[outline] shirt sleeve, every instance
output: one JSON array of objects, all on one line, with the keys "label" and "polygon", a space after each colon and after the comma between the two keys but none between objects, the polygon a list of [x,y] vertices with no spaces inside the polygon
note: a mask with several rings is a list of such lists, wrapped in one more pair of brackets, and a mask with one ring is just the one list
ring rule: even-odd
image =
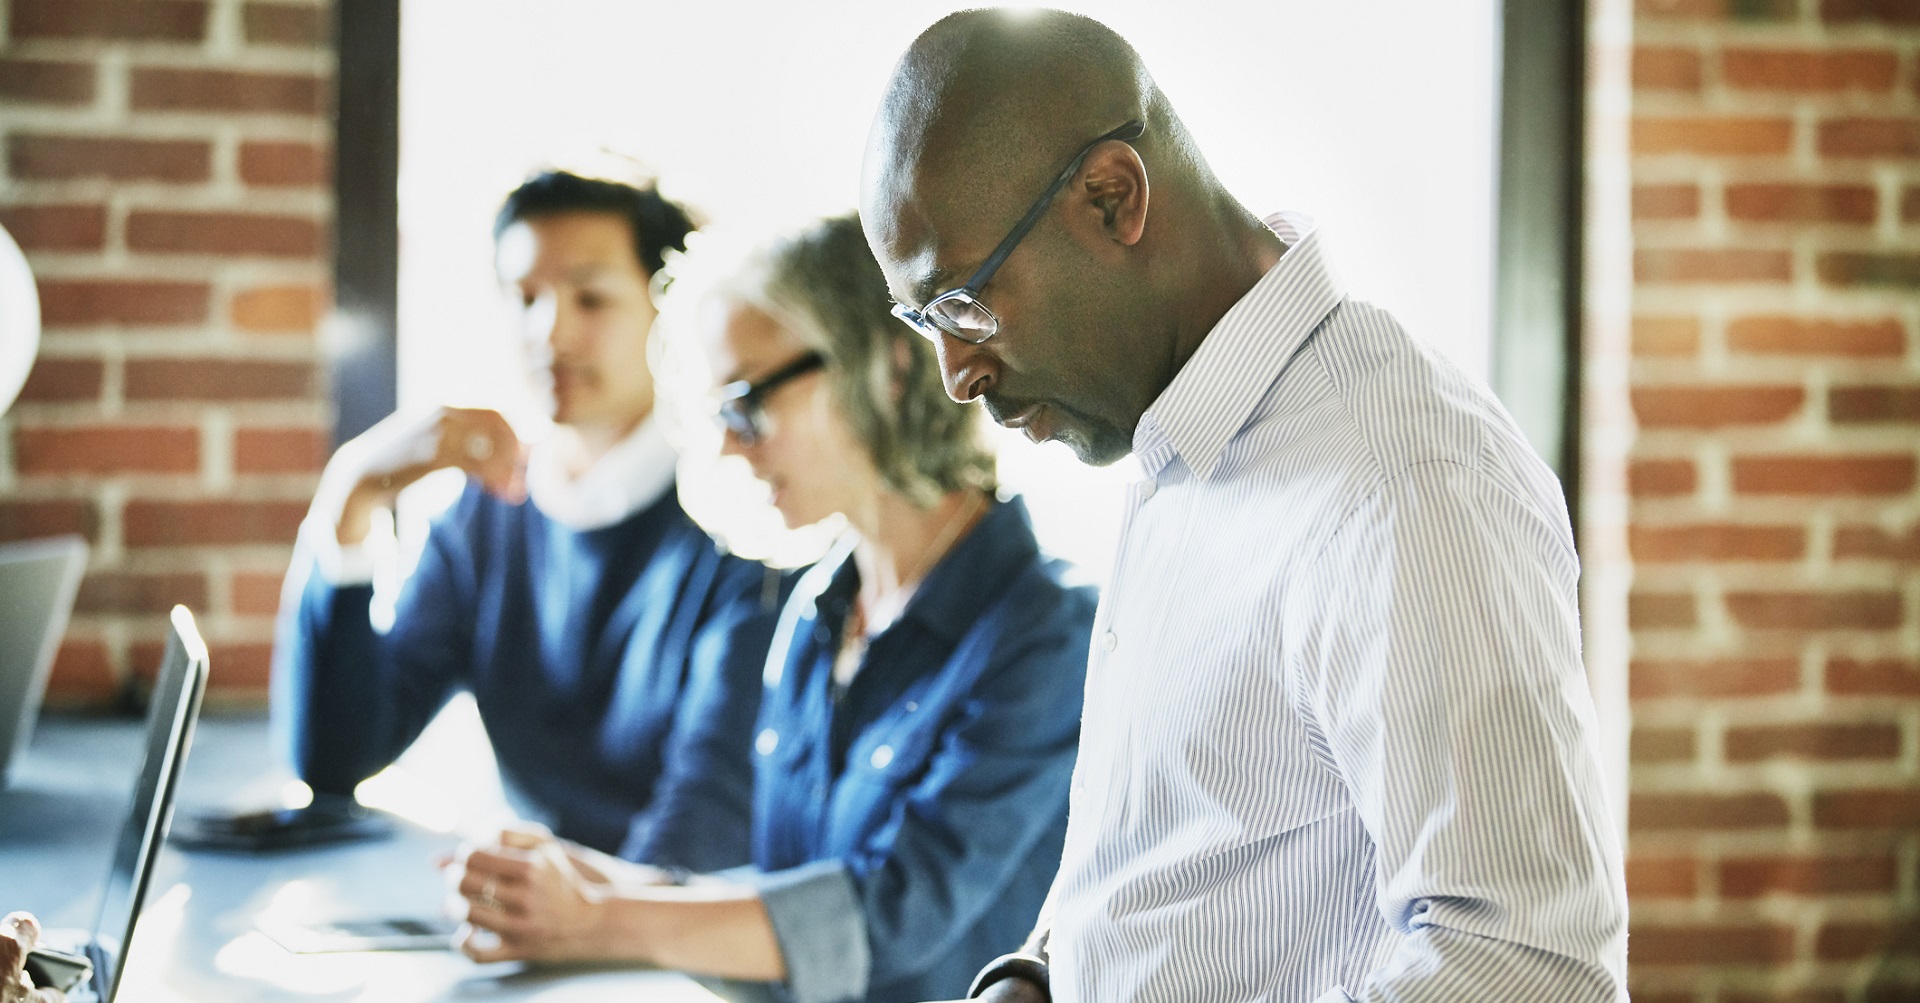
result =
[{"label": "shirt sleeve", "polygon": [[[1011,629],[985,656],[989,662],[936,741],[927,767],[916,782],[896,794],[891,815],[859,850],[845,857],[763,877],[763,899],[789,965],[788,993],[793,1003],[812,1003],[865,998],[870,985],[914,977],[950,957],[954,944],[998,902],[1042,842],[1063,839],[1067,793],[1075,753],[1093,602],[1076,590],[1063,595],[1052,609],[1029,610],[1024,629]],[[1035,916],[1006,916],[1010,951]],[[832,964],[815,964],[809,957],[832,959]]]},{"label": "shirt sleeve", "polygon": [[749,859],[753,774],[751,743],[763,688],[762,675],[780,603],[764,596],[767,569],[742,563],[722,586],[721,599],[693,642],[687,681],[661,754],[663,769],[647,807],[633,818],[621,856],[644,863],[707,872],[740,865]]},{"label": "shirt sleeve", "polygon": [[1411,467],[1362,504],[1294,588],[1306,634],[1292,665],[1304,713],[1317,727],[1376,847],[1376,906],[1403,939],[1359,984],[1329,989],[1324,1002],[1416,999],[1546,999],[1600,1003],[1624,999],[1625,897],[1620,851],[1593,754],[1594,719],[1579,649],[1576,561],[1561,513],[1544,513],[1521,492],[1458,464],[1435,462]]},{"label": "shirt sleeve", "polygon": [[419,562],[397,599],[393,627],[384,634],[376,630],[369,615],[374,592],[371,584],[335,584],[319,573],[304,536],[295,554],[276,629],[272,694],[273,731],[296,775],[318,793],[351,795],[358,783],[389,765],[420,733],[467,673],[471,647],[471,554],[445,519],[434,526]]}]

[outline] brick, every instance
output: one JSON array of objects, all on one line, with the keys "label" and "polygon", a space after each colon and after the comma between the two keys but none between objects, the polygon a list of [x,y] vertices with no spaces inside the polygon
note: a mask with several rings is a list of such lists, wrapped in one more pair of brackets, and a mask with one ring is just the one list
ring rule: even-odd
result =
[{"label": "brick", "polygon": [[193,400],[226,401],[290,399],[312,399],[317,393],[314,366],[309,362],[219,358],[145,358],[127,360],[123,390],[128,400]]},{"label": "brick", "polygon": [[1837,423],[1900,422],[1920,422],[1920,384],[1899,385],[1855,385],[1832,387],[1829,392],[1829,419]]},{"label": "brick", "polygon": [[131,106],[137,111],[191,111],[317,115],[327,110],[323,78],[309,74],[285,74],[157,67],[137,67],[131,77]]},{"label": "brick", "polygon": [[1897,659],[1859,660],[1832,657],[1825,667],[1825,684],[1827,692],[1834,695],[1857,696],[1920,697],[1920,663]]},{"label": "brick", "polygon": [[1670,763],[1692,761],[1696,755],[1696,736],[1691,728],[1665,728],[1635,727],[1631,733],[1630,760],[1636,763]]},{"label": "brick", "polygon": [[1830,120],[1819,124],[1817,134],[1818,149],[1823,156],[1848,158],[1859,157],[1920,157],[1920,118],[1850,117]]},{"label": "brick", "polygon": [[1632,321],[1631,330],[1632,352],[1637,357],[1680,357],[1696,355],[1699,349],[1699,322],[1693,317],[1635,316]]},{"label": "brick", "polygon": [[1907,289],[1920,289],[1920,253],[1877,253],[1835,252],[1821,254],[1816,257],[1816,272],[1823,283],[1842,286],[1888,286]]},{"label": "brick", "polygon": [[66,403],[96,401],[100,398],[104,383],[104,362],[96,358],[64,358],[41,355],[37,358],[19,395],[21,402]]},{"label": "brick", "polygon": [[206,141],[39,134],[14,134],[8,141],[8,172],[17,180],[42,180],[103,179],[120,181],[203,182],[211,177],[211,146]]},{"label": "brick", "polygon": [[[1903,222],[1910,223],[1920,223],[1920,187],[1907,187],[1903,192],[1900,205],[1900,216]],[[1915,78],[1920,81],[1920,75]]]},{"label": "brick", "polygon": [[1697,862],[1691,858],[1645,858],[1631,857],[1626,861],[1625,874],[1629,898],[1636,901],[1649,898],[1678,899],[1692,898],[1698,893]]},{"label": "brick", "polygon": [[1699,187],[1689,184],[1649,184],[1634,186],[1632,193],[1632,215],[1634,219],[1654,220],[1692,219],[1698,217],[1700,200]]},{"label": "brick", "polygon": [[1698,91],[1701,84],[1701,60],[1698,50],[1692,48],[1657,46],[1638,46],[1633,51],[1631,68],[1633,85],[1636,89],[1659,90]]},{"label": "brick", "polygon": [[1726,898],[1753,898],[1771,894],[1803,895],[1851,894],[1894,891],[1898,865],[1891,855],[1831,857],[1776,856],[1735,858],[1722,861],[1719,867],[1719,893]]},{"label": "brick", "polygon": [[306,501],[257,501],[211,500],[173,501],[135,499],[127,503],[123,512],[123,535],[128,546],[137,548],[183,546],[262,544],[291,545],[307,509]]},{"label": "brick", "polygon": [[0,59],[0,101],[65,105],[86,105],[94,101],[96,72],[93,64],[81,62],[62,62],[16,59]]},{"label": "brick", "polygon": [[1647,593],[1635,592],[1629,598],[1629,620],[1633,629],[1678,628],[1693,627],[1696,623],[1695,601],[1690,593]]},{"label": "brick", "polygon": [[1755,21],[1761,22],[1791,20],[1798,14],[1794,0],[1635,0],[1634,7],[1636,15],[1658,19],[1681,19]]},{"label": "brick", "polygon": [[280,594],[284,581],[284,576],[278,572],[234,572],[230,582],[233,612],[239,615],[274,615],[278,611]]},{"label": "brick", "polygon": [[1732,463],[1733,485],[1737,493],[1761,495],[1865,496],[1903,494],[1913,489],[1915,482],[1915,458],[1908,454],[1871,454],[1850,456],[1803,456],[1793,455],[1735,457]]},{"label": "brick", "polygon": [[28,252],[94,251],[105,249],[106,206],[97,204],[73,205],[17,205],[0,209],[0,223],[19,245]]},{"label": "brick", "polygon": [[47,687],[49,701],[64,702],[68,700],[103,703],[113,700],[120,693],[120,684],[112,668],[111,654],[105,643],[96,639],[68,639],[62,643],[57,653]]},{"label": "brick", "polygon": [[1675,660],[1635,659],[1630,666],[1630,695],[1634,700],[1677,697],[1720,698],[1776,695],[1794,692],[1799,688],[1801,669],[1794,659],[1761,659]]},{"label": "brick", "polygon": [[250,2],[243,9],[244,38],[251,44],[319,47],[330,43],[332,30],[324,7],[303,3],[284,3]]},{"label": "brick", "polygon": [[1827,961],[1856,961],[1895,957],[1899,952],[1889,950],[1895,937],[1895,929],[1891,924],[1882,922],[1862,922],[1830,921],[1822,924],[1816,936],[1814,953],[1817,958]]},{"label": "brick", "polygon": [[1813,801],[1813,815],[1815,826],[1825,829],[1885,829],[1908,830],[1920,829],[1920,789],[1861,789],[1855,790],[1816,792]]},{"label": "brick", "polygon": [[1725,757],[1732,762],[1747,762],[1778,758],[1791,758],[1820,761],[1832,760],[1885,759],[1898,757],[1901,745],[1901,734],[1898,725],[1883,723],[1814,723],[1802,724],[1740,727],[1729,729],[1722,738]]},{"label": "brick", "polygon": [[1639,424],[1645,428],[1687,428],[1706,429],[1740,425],[1777,423],[1799,412],[1805,399],[1805,390],[1799,386],[1690,387],[1640,387],[1631,392],[1632,406]]},{"label": "brick", "polygon": [[10,0],[8,33],[13,39],[58,38],[128,41],[199,42],[205,38],[209,7],[205,0]]},{"label": "brick", "polygon": [[1631,149],[1637,155],[1686,154],[1722,156],[1757,156],[1782,155],[1791,151],[1793,136],[1793,121],[1785,118],[1663,117],[1659,118],[1635,118],[1631,125]]},{"label": "brick", "polygon": [[1903,598],[1898,592],[1857,590],[1811,593],[1769,592],[1736,592],[1725,595],[1726,604],[1734,619],[1743,626],[1755,630],[1778,629],[1824,630],[1829,629],[1890,629],[1899,627],[1903,620]]},{"label": "brick", "polygon": [[311,218],[251,213],[208,213],[138,210],[129,213],[125,230],[129,250],[164,253],[311,258],[318,258],[325,251],[323,227]]},{"label": "brick", "polygon": [[208,318],[211,290],[206,283],[121,280],[58,280],[42,279],[38,284],[43,324],[50,328],[112,324],[139,325],[189,325],[202,323]]},{"label": "brick", "polygon": [[1723,925],[1709,923],[1663,926],[1634,923],[1630,929],[1634,965],[1703,965],[1741,963],[1777,963],[1791,960],[1794,953],[1794,929],[1788,926],[1757,924]]},{"label": "brick", "polygon": [[82,584],[75,606],[76,610],[83,613],[140,615],[145,614],[166,614],[175,604],[184,604],[197,611],[208,606],[208,588],[204,574],[182,572],[152,573],[121,571],[97,571],[88,574]]},{"label": "brick", "polygon": [[313,333],[329,305],[330,297],[326,290],[312,285],[287,285],[248,289],[235,294],[230,306],[230,317],[235,327],[250,333]]},{"label": "brick", "polygon": [[1630,494],[1639,497],[1669,496],[1691,494],[1696,490],[1697,478],[1694,464],[1687,460],[1640,460],[1630,462],[1628,469],[1628,482]]},{"label": "brick", "polygon": [[1754,222],[1824,223],[1868,225],[1874,222],[1877,211],[1877,191],[1866,185],[1827,184],[1752,183],[1727,185],[1724,197],[1727,214],[1731,219]]},{"label": "brick", "polygon": [[329,149],[316,144],[293,142],[246,142],[241,145],[239,152],[239,174],[246,184],[260,186],[323,186],[331,182],[331,165]]},{"label": "brick", "polygon": [[1791,254],[1785,250],[1699,248],[1640,250],[1634,254],[1635,280],[1645,283],[1717,283],[1762,282],[1784,283],[1791,279]]},{"label": "brick", "polygon": [[1900,25],[1911,25],[1920,24],[1920,0],[1823,0],[1820,4],[1820,14],[1823,20],[1840,23],[1877,22]]},{"label": "brick", "polygon": [[1779,561],[1800,559],[1806,552],[1806,533],[1802,527],[1729,524],[1695,524],[1678,526],[1629,526],[1630,553],[1637,563],[1659,563],[1695,561]]},{"label": "brick", "polygon": [[1914,524],[1902,535],[1872,526],[1842,526],[1837,528],[1834,535],[1833,553],[1836,558],[1872,558],[1920,563],[1920,524]]},{"label": "brick", "polygon": [[[1806,987],[1789,984],[1785,988],[1771,992],[1753,992],[1723,991],[1715,998],[1718,1003],[1850,1003],[1847,995],[1841,990],[1823,987]],[[1633,997],[1636,1003],[1640,1003],[1640,995],[1636,993]]]},{"label": "brick", "polygon": [[1730,320],[1727,330],[1727,345],[1733,352],[1756,355],[1792,355],[1889,358],[1904,355],[1906,351],[1906,331],[1898,318],[1848,320],[1775,316],[1752,316]]},{"label": "brick", "polygon": [[198,473],[200,462],[199,431],[193,428],[105,425],[69,427],[15,428],[13,440],[15,469],[23,475],[54,475],[138,473]]},{"label": "brick", "polygon": [[1777,794],[1761,792],[1730,794],[1690,792],[1667,794],[1632,794],[1629,818],[1631,828],[1637,831],[1659,831],[1678,830],[1723,831],[1784,826],[1790,820],[1786,802]]},{"label": "brick", "polygon": [[12,541],[68,534],[80,535],[91,541],[97,539],[99,528],[99,514],[92,500],[72,499],[44,500],[0,500],[0,540]]},{"label": "brick", "polygon": [[315,428],[287,428],[265,429],[240,429],[235,436],[234,470],[239,473],[319,473],[328,458],[331,437],[327,431]]},{"label": "brick", "polygon": [[1741,90],[1808,92],[1856,91],[1885,93],[1892,90],[1898,76],[1900,58],[1894,51],[1877,49],[1833,50],[1800,50],[1732,48],[1722,53],[1722,79],[1730,87]]}]

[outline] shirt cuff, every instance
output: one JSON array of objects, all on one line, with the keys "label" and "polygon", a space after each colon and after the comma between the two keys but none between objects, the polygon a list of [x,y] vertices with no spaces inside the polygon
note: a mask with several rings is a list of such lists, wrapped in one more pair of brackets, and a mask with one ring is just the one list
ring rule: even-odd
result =
[{"label": "shirt cuff", "polygon": [[788,995],[793,1003],[835,1003],[866,998],[871,962],[864,914],[856,887],[843,862],[827,859],[787,870],[760,875],[756,883],[786,964]]},{"label": "shirt cuff", "polygon": [[374,583],[383,552],[392,548],[380,546],[378,525],[365,541],[347,546],[339,543],[334,528],[317,520],[309,519],[303,523],[299,533],[300,545],[313,557],[315,574],[323,582],[332,587],[366,586]]}]

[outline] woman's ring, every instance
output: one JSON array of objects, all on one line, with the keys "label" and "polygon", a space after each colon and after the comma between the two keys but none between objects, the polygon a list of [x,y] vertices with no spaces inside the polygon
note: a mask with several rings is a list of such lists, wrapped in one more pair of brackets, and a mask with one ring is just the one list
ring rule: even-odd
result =
[{"label": "woman's ring", "polygon": [[482,433],[475,433],[468,438],[465,445],[467,455],[475,461],[484,461],[493,455],[494,447],[491,438]]}]

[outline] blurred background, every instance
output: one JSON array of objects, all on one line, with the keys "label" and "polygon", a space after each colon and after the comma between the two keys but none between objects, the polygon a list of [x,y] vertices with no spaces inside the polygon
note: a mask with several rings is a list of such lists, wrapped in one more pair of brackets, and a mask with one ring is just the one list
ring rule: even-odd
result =
[{"label": "blurred background", "polygon": [[[1629,837],[1634,996],[1662,1003],[1920,1000],[1920,240],[1920,5],[1911,0],[1389,0],[1070,4],[1132,38],[1226,182],[1254,212],[1296,208],[1317,217],[1352,293],[1382,303],[1464,369],[1493,383],[1568,487],[1584,561],[1586,645],[1620,823]],[[157,662],[167,607],[191,605],[213,643],[215,701],[236,715],[264,706],[274,609],[295,529],[333,444],[396,406],[447,402],[516,408],[488,229],[498,198],[534,167],[608,154],[640,160],[718,227],[750,232],[852,207],[867,122],[893,58],[947,3],[677,4],[615,0],[0,0],[0,219],[33,268],[45,335],[21,399],[0,423],[0,540],[79,532],[94,552],[48,699],[69,712],[123,708]],[[1060,452],[1005,441],[1004,478],[1030,495],[1045,543],[1098,575],[1109,565],[1121,468],[1085,471]],[[405,515],[418,524],[449,487],[420,488]]]}]

